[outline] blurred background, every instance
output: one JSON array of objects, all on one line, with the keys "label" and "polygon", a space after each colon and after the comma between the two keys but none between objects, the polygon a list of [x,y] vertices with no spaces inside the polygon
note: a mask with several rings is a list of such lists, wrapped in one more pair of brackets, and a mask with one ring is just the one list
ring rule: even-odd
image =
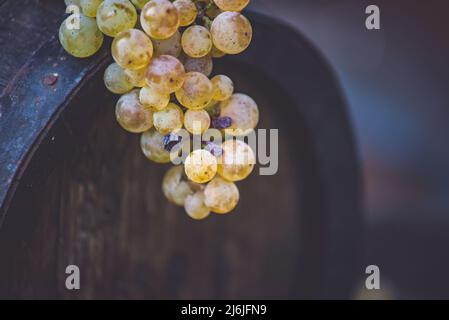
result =
[{"label": "blurred background", "polygon": [[[449,298],[449,249],[449,125],[449,20],[447,16],[449,5],[448,0],[377,0],[373,1],[355,0],[252,0],[252,9],[286,21],[300,31],[323,53],[334,69],[345,93],[349,106],[363,168],[365,203],[366,242],[364,260],[366,265],[374,264],[380,267],[383,296],[395,298]],[[379,5],[381,12],[381,30],[370,30],[365,29],[366,7],[372,4]]]}]

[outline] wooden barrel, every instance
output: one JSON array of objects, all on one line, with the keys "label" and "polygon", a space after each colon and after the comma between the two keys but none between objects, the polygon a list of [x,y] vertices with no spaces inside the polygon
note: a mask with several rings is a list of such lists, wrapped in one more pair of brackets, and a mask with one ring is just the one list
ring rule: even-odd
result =
[{"label": "wooden barrel", "polygon": [[[233,77],[238,91],[248,93],[258,102],[261,114],[260,128],[279,128],[279,170],[275,176],[260,176],[257,171],[249,179],[239,184],[242,199],[234,213],[197,222],[187,217],[181,208],[169,204],[161,193],[161,179],[168,166],[152,164],[140,152],[139,136],[126,133],[116,123],[114,115],[115,96],[105,90],[102,80],[103,69],[110,63],[109,42],[100,52],[90,59],[75,59],[66,54],[58,43],[57,31],[64,14],[63,1],[0,1],[0,177],[0,298],[147,298],[151,299],[330,298],[345,298],[349,296],[355,281],[362,271],[358,267],[358,247],[361,228],[361,197],[358,166],[354,143],[343,96],[332,70],[320,54],[301,34],[276,20],[251,12],[246,13],[254,25],[255,37],[250,49],[242,55],[216,60],[215,71]],[[65,288],[66,267],[73,264],[80,268],[81,289],[70,291]]]}]

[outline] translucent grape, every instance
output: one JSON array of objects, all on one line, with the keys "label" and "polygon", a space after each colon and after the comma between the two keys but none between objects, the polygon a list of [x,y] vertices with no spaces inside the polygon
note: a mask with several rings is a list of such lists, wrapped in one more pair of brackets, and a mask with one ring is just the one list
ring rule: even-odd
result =
[{"label": "translucent grape", "polygon": [[208,29],[202,26],[196,25],[190,27],[186,29],[182,35],[181,42],[183,50],[187,55],[194,58],[198,58],[206,56],[211,51],[212,47],[212,42],[211,35]]},{"label": "translucent grape", "polygon": [[215,75],[211,80],[214,87],[214,94],[213,99],[217,101],[224,101],[230,98],[232,95],[234,91],[234,85],[231,79],[228,77],[224,75]]},{"label": "translucent grape", "polygon": [[147,3],[151,0],[131,0],[132,3],[140,10],[142,10],[146,3]]},{"label": "translucent grape", "polygon": [[210,54],[212,57],[213,58],[220,58],[225,56],[226,54],[222,51],[216,48],[214,44],[211,50]]},{"label": "translucent grape", "polygon": [[173,103],[169,103],[165,108],[160,111],[154,112],[153,117],[154,125],[157,131],[164,135],[169,134],[167,133],[175,132],[182,128],[183,124],[183,112],[180,107]]},{"label": "translucent grape", "polygon": [[221,156],[219,160],[218,171],[219,175],[225,179],[229,181],[240,181],[246,178],[250,175],[253,170],[256,161],[254,153],[252,149],[245,142],[238,140],[228,140],[221,144],[221,147],[223,151]]},{"label": "translucent grape", "polygon": [[130,80],[130,79],[125,72],[123,68],[121,68],[117,63],[113,63],[107,67],[104,74],[104,83],[108,90],[116,94],[123,94],[133,89],[133,85]]},{"label": "translucent grape", "polygon": [[105,34],[111,37],[115,37],[121,32],[128,30],[132,28],[136,25],[137,19],[137,13],[135,8],[129,0],[104,0],[100,5],[97,10],[96,18],[99,29]]},{"label": "translucent grape", "polygon": [[198,12],[195,4],[190,0],[177,0],[173,2],[174,5],[177,9],[179,13],[180,21],[180,26],[187,26],[193,23],[195,20],[197,16]]},{"label": "translucent grape", "polygon": [[103,0],[80,0],[80,5],[82,13],[87,16],[90,17],[94,18],[96,15],[97,9]]},{"label": "translucent grape", "polygon": [[166,39],[159,40],[157,39],[153,39],[154,51],[154,56],[167,55],[173,56],[178,58],[182,51],[181,42],[181,35],[179,31],[177,30],[172,36]]},{"label": "translucent grape", "polygon": [[160,39],[166,39],[172,36],[177,30],[179,26],[180,20],[178,11],[174,5],[168,0],[150,0],[143,8],[140,17],[141,25],[143,29],[151,38]]},{"label": "translucent grape", "polygon": [[241,11],[249,4],[250,0],[214,0],[214,2],[217,6],[219,8],[224,11]]},{"label": "translucent grape", "polygon": [[146,84],[145,75],[146,71],[146,67],[143,68],[134,70],[130,69],[124,69],[125,74],[128,76],[131,83],[134,87],[138,87],[141,88],[145,86]]},{"label": "translucent grape", "polygon": [[145,35],[145,33],[136,29],[131,29],[121,33],[115,37],[112,43],[112,55],[114,59],[122,68],[136,70],[146,67],[150,62],[153,52],[153,48],[152,43],[149,37]]},{"label": "translucent grape", "polygon": [[198,149],[190,153],[185,160],[184,167],[185,165],[185,172],[188,178],[192,181],[198,183],[205,183],[213,179],[217,172],[217,159],[210,152],[206,150]]},{"label": "translucent grape", "polygon": [[172,56],[166,55],[162,55],[153,59],[152,60],[147,68],[146,75],[146,80],[149,86],[153,86],[154,87],[161,92],[172,93],[179,89],[183,85],[184,81],[186,75],[184,67],[180,61],[176,58]]},{"label": "translucent grape", "polygon": [[204,201],[205,199],[204,192],[200,191],[186,197],[184,207],[187,214],[193,219],[198,220],[202,220],[206,218],[210,215],[210,209],[205,205]]},{"label": "translucent grape", "polygon": [[212,212],[220,214],[224,214],[229,212],[233,210],[237,205],[239,200],[239,191],[237,187],[234,182],[227,181],[219,177],[217,177],[210,181],[207,185],[204,191],[205,198],[204,201],[206,206],[210,208]]},{"label": "translucent grape", "polygon": [[117,120],[120,125],[126,130],[133,133],[140,133],[145,131],[149,129],[153,126],[153,112],[146,108],[140,103],[138,95],[140,90],[134,90],[122,96],[117,102],[115,111]]},{"label": "translucent grape", "polygon": [[59,29],[59,40],[64,49],[70,54],[76,57],[81,58],[89,57],[97,52],[100,48],[104,40],[104,36],[98,28],[95,19],[90,18],[83,15],[79,15],[79,29],[74,28],[73,21],[74,17],[70,16],[64,20]]},{"label": "translucent grape", "polygon": [[231,126],[224,131],[228,134],[236,136],[245,135],[249,133],[257,126],[259,119],[259,111],[257,105],[252,98],[244,94],[237,93],[231,96],[231,98],[227,100],[220,103],[220,117],[229,117],[233,120]]},{"label": "translucent grape", "polygon": [[151,87],[143,87],[140,91],[140,102],[147,107],[154,111],[159,111],[167,107],[169,103],[170,99],[170,94],[166,93],[163,93]]},{"label": "translucent grape", "polygon": [[252,37],[252,28],[249,20],[238,12],[231,12],[227,11],[222,13],[214,19],[211,28],[211,32],[213,43],[216,47],[218,49],[227,54],[237,54],[243,52],[250,44]]},{"label": "translucent grape", "polygon": [[210,117],[207,111],[203,110],[186,110],[184,117],[184,126],[186,130],[193,134],[200,134],[204,132],[209,129],[211,121]]},{"label": "translucent grape", "polygon": [[183,166],[176,166],[169,169],[166,173],[163,179],[162,184],[162,189],[164,194],[169,201],[175,204],[180,206],[184,206],[186,198],[190,195],[194,194],[194,185],[190,182],[184,179],[184,171]]},{"label": "translucent grape", "polygon": [[213,70],[213,60],[211,56],[207,55],[201,58],[193,58],[186,55],[182,55],[181,61],[183,62],[186,72],[199,72],[203,74],[208,78],[211,74]]},{"label": "translucent grape", "polygon": [[183,85],[176,93],[176,97],[181,104],[186,108],[195,110],[202,109],[208,105],[211,101],[213,97],[213,87],[212,83],[206,76],[201,73],[197,72],[190,72],[186,74],[185,80]]},{"label": "translucent grape", "polygon": [[170,152],[165,149],[164,142],[164,136],[162,135],[153,128],[145,132],[141,136],[141,148],[145,156],[150,160],[157,163],[170,163]]}]

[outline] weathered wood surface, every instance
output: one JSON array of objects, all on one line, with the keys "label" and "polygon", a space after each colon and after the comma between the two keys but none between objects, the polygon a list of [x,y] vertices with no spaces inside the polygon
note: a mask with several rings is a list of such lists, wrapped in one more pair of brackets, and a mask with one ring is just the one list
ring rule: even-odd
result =
[{"label": "weathered wood surface", "polygon": [[[140,152],[138,136],[125,133],[115,122],[113,108],[116,97],[106,91],[101,80],[102,72],[108,61],[106,48],[92,59],[80,60],[69,57],[59,47],[56,39],[46,35],[22,59],[18,53],[16,66],[9,69],[0,97],[0,187],[0,217],[3,221],[0,231],[0,296],[11,298],[263,298],[341,297],[348,295],[356,275],[358,236],[360,229],[360,198],[356,157],[343,99],[332,73],[323,59],[302,37],[284,25],[258,15],[250,14],[256,30],[254,42],[249,51],[239,57],[227,58],[217,63],[216,69],[232,76],[239,90],[254,96],[261,109],[261,128],[280,128],[280,169],[278,175],[267,177],[255,175],[239,185],[242,197],[237,210],[229,216],[216,216],[199,223],[187,218],[182,209],[168,204],[160,192],[161,178],[167,167],[149,163]],[[55,35],[64,8],[51,2],[28,1],[29,15],[41,10],[46,19],[33,20],[12,1],[6,1],[0,8],[21,17],[16,33],[29,33],[30,26],[43,24],[50,35]],[[65,266],[76,263],[81,269],[81,291],[70,292],[65,289]],[[9,48],[2,52],[2,59],[14,60],[14,37],[8,36]],[[59,80],[51,87],[42,84],[43,77],[52,72],[59,73]],[[5,21],[0,20],[0,27],[5,28]]]}]

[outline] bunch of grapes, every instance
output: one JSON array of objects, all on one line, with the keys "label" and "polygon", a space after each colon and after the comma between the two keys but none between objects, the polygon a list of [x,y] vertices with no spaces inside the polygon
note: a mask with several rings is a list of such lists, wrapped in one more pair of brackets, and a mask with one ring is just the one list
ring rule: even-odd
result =
[{"label": "bunch of grapes", "polygon": [[[248,19],[240,13],[248,4],[249,0],[65,0],[67,5],[77,5],[80,9],[79,28],[72,28],[73,16],[68,17],[60,26],[59,39],[65,50],[74,56],[82,58],[91,56],[100,49],[105,35],[113,38],[111,51],[114,62],[105,69],[104,82],[108,90],[121,96],[116,104],[115,111],[117,121],[121,127],[129,132],[141,134],[141,149],[148,159],[157,163],[168,163],[187,146],[187,156],[182,165],[174,166],[167,171],[162,182],[162,191],[169,201],[184,208],[188,215],[194,219],[200,220],[209,216],[211,212],[219,214],[229,213],[236,207],[239,200],[239,191],[235,183],[249,177],[256,161],[252,148],[240,139],[254,130],[259,120],[258,105],[247,95],[234,92],[234,82],[227,75],[216,75],[210,78],[213,71],[213,59],[241,53],[249,46],[252,38],[252,28]],[[204,137],[211,128],[227,139],[223,142],[201,140],[200,146],[192,149],[191,142],[194,136]]]}]

